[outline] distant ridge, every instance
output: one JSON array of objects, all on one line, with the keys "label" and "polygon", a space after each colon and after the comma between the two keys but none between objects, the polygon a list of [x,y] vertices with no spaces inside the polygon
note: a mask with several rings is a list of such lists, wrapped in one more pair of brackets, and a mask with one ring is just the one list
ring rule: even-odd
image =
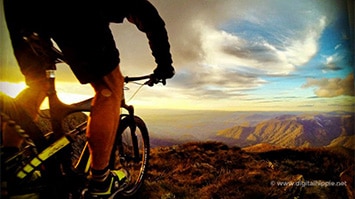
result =
[{"label": "distant ridge", "polygon": [[254,145],[262,143],[266,143],[277,146],[286,147],[310,147],[333,146],[342,146],[351,149],[355,149],[354,120],[354,114],[348,114],[342,115],[331,113],[333,114],[303,115],[282,115],[260,122],[254,126],[241,126],[239,125],[219,131],[216,136],[211,139],[242,147]]},{"label": "distant ridge", "polygon": [[352,136],[341,136],[333,140],[332,141],[329,145],[331,147],[339,146],[343,146],[343,147],[355,150],[354,146],[355,142],[355,135],[350,135]]},{"label": "distant ridge", "polygon": [[249,152],[258,152],[269,151],[282,149],[282,147],[276,146],[266,143],[260,143],[258,144],[246,147],[243,148],[244,151]]}]

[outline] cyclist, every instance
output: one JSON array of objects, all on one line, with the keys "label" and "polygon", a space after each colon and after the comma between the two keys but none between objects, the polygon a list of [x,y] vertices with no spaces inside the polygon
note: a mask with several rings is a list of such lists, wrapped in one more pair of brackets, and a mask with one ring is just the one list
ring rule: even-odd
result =
[{"label": "cyclist", "polygon": [[63,53],[64,57],[81,84],[90,83],[95,90],[95,94],[88,123],[87,136],[92,157],[91,164],[91,170],[87,195],[90,198],[108,198],[117,193],[129,178],[129,174],[123,169],[115,171],[109,170],[108,164],[116,130],[118,126],[119,116],[119,109],[121,101],[124,80],[119,67],[119,52],[115,45],[114,39],[109,27],[109,22],[121,23],[125,18],[136,25],[139,30],[146,33],[152,53],[155,59],[157,66],[153,73],[156,81],[172,78],[175,73],[172,63],[167,33],[164,22],[154,6],[146,0],[117,0],[95,1],[81,1],[73,3],[69,0],[58,0],[54,1],[40,0],[4,0],[5,16],[15,56],[28,86],[15,99],[28,114],[34,119],[36,118],[39,108],[45,97],[47,90],[45,69],[49,66],[55,67],[52,57],[37,54],[23,38],[33,35],[40,38],[43,49],[47,49],[53,45],[51,39],[55,41]]}]

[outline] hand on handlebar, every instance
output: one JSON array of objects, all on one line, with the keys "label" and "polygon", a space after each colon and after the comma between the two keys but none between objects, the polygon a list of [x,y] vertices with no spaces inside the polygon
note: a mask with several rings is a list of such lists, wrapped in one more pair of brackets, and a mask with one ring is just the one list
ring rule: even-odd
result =
[{"label": "hand on handlebar", "polygon": [[170,65],[168,66],[164,66],[158,65],[156,69],[154,70],[153,74],[150,75],[150,79],[146,82],[147,85],[152,86],[155,84],[161,83],[164,85],[166,85],[166,79],[170,79],[171,78],[175,75],[175,71],[174,67]]},{"label": "hand on handlebar", "polygon": [[124,79],[125,84],[126,83],[134,81],[144,80],[145,79],[150,79],[143,84],[146,85],[152,86],[155,84],[162,83],[164,86],[166,83],[166,79],[172,78],[175,74],[175,71],[173,67],[171,66],[168,67],[163,69],[163,68],[158,67],[155,69],[153,74],[149,75],[134,77],[130,77],[126,76]]},{"label": "hand on handlebar", "polygon": [[154,74],[151,74],[148,81],[144,83],[147,85],[151,87],[155,85],[153,84],[163,83],[161,84],[166,85],[166,81],[165,79],[161,79],[157,78]]}]

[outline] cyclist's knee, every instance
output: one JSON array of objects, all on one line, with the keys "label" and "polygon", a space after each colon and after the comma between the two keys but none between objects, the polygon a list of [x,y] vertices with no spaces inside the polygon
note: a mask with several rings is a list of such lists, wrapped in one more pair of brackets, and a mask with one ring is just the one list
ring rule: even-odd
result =
[{"label": "cyclist's knee", "polygon": [[99,80],[91,83],[95,91],[99,96],[106,97],[111,97],[120,98],[122,94],[122,93],[124,78],[119,69],[119,67],[118,67],[112,71],[108,74]]},{"label": "cyclist's knee", "polygon": [[105,88],[101,90],[100,93],[103,97],[111,97],[113,93],[110,89]]}]

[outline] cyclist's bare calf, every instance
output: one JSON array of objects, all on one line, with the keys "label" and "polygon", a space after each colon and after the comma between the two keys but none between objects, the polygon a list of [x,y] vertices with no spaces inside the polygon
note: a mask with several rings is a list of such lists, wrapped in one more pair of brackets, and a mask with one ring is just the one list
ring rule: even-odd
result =
[{"label": "cyclist's bare calf", "polygon": [[123,93],[123,87],[124,79],[120,71],[119,65],[113,71],[101,79],[92,83],[91,83],[96,93],[93,101],[90,118],[89,119],[87,135],[92,156],[91,168],[95,170],[102,170],[107,168],[118,125],[120,116],[120,109],[121,101]]}]

